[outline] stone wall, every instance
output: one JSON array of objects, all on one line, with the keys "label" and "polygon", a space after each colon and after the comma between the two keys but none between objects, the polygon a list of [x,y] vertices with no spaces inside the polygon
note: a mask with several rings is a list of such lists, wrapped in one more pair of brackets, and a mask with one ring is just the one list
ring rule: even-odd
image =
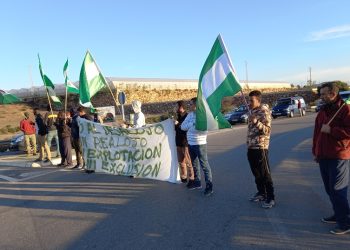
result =
[{"label": "stone wall", "polygon": [[[130,106],[131,101],[136,99],[141,101],[143,104],[142,109],[145,114],[153,115],[158,114],[165,114],[172,111],[177,100],[188,100],[191,98],[196,96],[197,92],[196,90],[146,90],[140,89],[138,90],[126,90],[125,92],[127,100],[125,107],[125,113],[128,114],[132,112],[131,105]],[[307,103],[313,102],[318,98],[316,94],[309,90],[289,90],[282,89],[278,90],[263,90],[263,102],[269,104],[270,106],[279,98],[298,95],[303,97]],[[95,107],[110,106],[116,105],[110,92],[102,91],[92,98],[92,102]],[[223,110],[229,109],[233,106],[238,106],[244,103],[240,94],[238,94],[232,97],[226,97],[223,101]],[[68,102],[68,109],[71,107],[78,107],[79,105],[78,95],[69,95]],[[33,101],[33,106],[44,108],[47,106],[47,98],[40,98]],[[248,93],[245,93],[246,99],[248,99]],[[117,115],[119,114],[117,107],[116,109]],[[64,100],[64,97],[59,97],[63,100]]]}]

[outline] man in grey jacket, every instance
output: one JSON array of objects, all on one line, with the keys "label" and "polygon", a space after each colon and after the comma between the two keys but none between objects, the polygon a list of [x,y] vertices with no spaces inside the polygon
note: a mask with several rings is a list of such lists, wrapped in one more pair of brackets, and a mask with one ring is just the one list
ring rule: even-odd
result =
[{"label": "man in grey jacket", "polygon": [[205,176],[206,186],[204,193],[204,195],[208,196],[212,194],[213,192],[212,175],[210,166],[208,161],[207,152],[207,131],[200,131],[196,130],[195,126],[196,118],[196,102],[197,98],[192,98],[190,101],[190,111],[191,111],[181,125],[181,129],[187,132],[187,141],[188,139],[190,157],[192,162],[194,173],[194,181],[189,181],[187,186],[189,190],[196,189],[202,189],[201,183],[200,166],[202,167]]}]

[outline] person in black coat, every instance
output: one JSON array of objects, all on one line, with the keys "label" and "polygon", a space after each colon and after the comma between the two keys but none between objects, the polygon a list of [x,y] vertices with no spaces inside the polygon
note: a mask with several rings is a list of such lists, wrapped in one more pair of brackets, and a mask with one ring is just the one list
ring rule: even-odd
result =
[{"label": "person in black coat", "polygon": [[57,119],[55,123],[57,130],[59,141],[59,148],[61,156],[61,163],[57,166],[63,166],[67,168],[73,168],[72,157],[71,133],[70,122],[70,114],[68,111],[66,114],[62,111],[59,111]]},{"label": "person in black coat", "polygon": [[180,167],[180,177],[182,182],[186,184],[188,178],[190,182],[194,180],[194,173],[189,154],[188,145],[186,134],[186,131],[181,130],[181,125],[187,116],[186,108],[185,106],[185,102],[183,101],[178,101],[177,104],[176,109],[175,128],[176,134],[175,138],[177,149],[178,160]]}]

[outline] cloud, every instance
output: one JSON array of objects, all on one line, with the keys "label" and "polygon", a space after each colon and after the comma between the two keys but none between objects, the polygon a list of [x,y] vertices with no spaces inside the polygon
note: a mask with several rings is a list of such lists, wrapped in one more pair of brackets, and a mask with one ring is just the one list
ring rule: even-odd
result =
[{"label": "cloud", "polygon": [[327,40],[333,39],[350,36],[350,24],[346,24],[348,25],[337,26],[329,28],[324,30],[313,32],[311,32],[309,36],[306,40],[306,41],[310,42],[314,41]]},{"label": "cloud", "polygon": [[[350,65],[348,66],[344,66],[335,68],[317,69],[312,69],[312,80],[318,82],[330,81],[335,80],[341,80],[346,82],[350,82]],[[293,83],[306,83],[306,82],[309,78],[309,72],[305,68],[305,72],[299,73],[292,75],[281,77],[279,77],[279,80],[287,81]]]}]

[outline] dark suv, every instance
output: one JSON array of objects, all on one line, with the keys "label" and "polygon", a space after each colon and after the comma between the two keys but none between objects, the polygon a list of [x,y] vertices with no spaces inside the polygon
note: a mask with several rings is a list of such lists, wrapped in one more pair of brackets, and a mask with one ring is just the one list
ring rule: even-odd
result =
[{"label": "dark suv", "polygon": [[293,97],[283,98],[278,99],[275,105],[272,110],[272,118],[276,118],[280,116],[294,117],[294,115],[299,114],[298,105],[299,100],[301,103],[301,111],[303,116],[306,115],[306,106],[305,102],[303,98],[298,96]]},{"label": "dark suv", "polygon": [[233,124],[240,123],[248,123],[248,110],[246,106],[245,105],[241,105],[240,107],[234,110],[230,113],[225,116],[229,123],[233,125]]}]

